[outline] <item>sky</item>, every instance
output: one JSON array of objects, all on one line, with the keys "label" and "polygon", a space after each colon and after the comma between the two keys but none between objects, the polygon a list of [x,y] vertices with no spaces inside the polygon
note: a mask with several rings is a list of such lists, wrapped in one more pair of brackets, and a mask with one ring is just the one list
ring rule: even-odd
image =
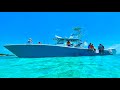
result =
[{"label": "sky", "polygon": [[96,48],[97,48],[100,43],[104,45],[106,49],[107,48],[112,46],[116,46],[119,47],[120,45],[120,12],[0,12],[0,53],[9,53],[9,51],[3,47],[4,45],[9,44],[24,44],[27,42],[28,38],[32,38],[34,44],[37,44],[39,41],[46,44],[54,44],[53,37],[54,39],[55,35],[61,36],[64,37],[69,37],[73,31],[73,28],[76,27],[81,27],[82,29],[83,36],[82,37],[82,41],[85,41],[89,43],[93,43]]}]

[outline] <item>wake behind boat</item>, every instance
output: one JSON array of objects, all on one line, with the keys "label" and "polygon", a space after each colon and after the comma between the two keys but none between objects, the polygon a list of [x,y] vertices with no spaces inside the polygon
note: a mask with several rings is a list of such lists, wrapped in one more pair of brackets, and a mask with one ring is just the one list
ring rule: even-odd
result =
[{"label": "wake behind boat", "polygon": [[[73,56],[71,57],[78,56],[90,56],[105,55],[112,55],[116,54],[116,49],[111,49],[105,50],[101,53],[97,50],[93,51],[95,50],[91,50],[87,48],[85,48],[83,47],[84,43],[82,41],[81,43],[80,37],[81,33],[80,32],[80,28],[76,28],[74,29],[76,33],[72,34],[69,38],[64,38],[56,35],[54,39],[56,42],[56,44],[55,45],[43,44],[24,44],[8,45],[3,46],[6,48],[17,56],[21,58],[33,58],[48,57],[68,57]],[[31,39],[28,41],[31,42]]]}]

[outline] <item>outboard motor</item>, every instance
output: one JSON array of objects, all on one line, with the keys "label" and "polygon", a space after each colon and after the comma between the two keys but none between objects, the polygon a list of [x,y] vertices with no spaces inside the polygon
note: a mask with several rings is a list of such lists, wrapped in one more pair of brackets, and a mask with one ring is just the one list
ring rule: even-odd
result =
[{"label": "outboard motor", "polygon": [[112,54],[116,54],[116,49],[108,49],[109,53]]}]

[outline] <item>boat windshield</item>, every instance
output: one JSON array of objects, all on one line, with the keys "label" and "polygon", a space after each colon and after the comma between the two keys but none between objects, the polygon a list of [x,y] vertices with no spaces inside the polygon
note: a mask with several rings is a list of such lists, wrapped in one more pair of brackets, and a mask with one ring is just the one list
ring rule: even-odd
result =
[{"label": "boat windshield", "polygon": [[68,41],[73,45],[77,44],[81,41],[79,39],[75,39],[63,38],[54,38],[55,41],[56,39],[56,44],[59,45],[57,44],[61,45],[65,45],[66,46]]}]

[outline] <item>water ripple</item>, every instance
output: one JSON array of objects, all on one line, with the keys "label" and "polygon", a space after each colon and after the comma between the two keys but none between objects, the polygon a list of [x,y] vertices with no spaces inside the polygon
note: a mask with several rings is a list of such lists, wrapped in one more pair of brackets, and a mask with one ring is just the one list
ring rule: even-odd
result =
[{"label": "water ripple", "polygon": [[30,58],[26,58],[8,57],[0,57],[0,77],[3,78],[119,78],[120,76],[120,55],[117,55],[113,56],[103,56],[83,57],[63,57],[45,58],[34,58],[36,59]]}]

